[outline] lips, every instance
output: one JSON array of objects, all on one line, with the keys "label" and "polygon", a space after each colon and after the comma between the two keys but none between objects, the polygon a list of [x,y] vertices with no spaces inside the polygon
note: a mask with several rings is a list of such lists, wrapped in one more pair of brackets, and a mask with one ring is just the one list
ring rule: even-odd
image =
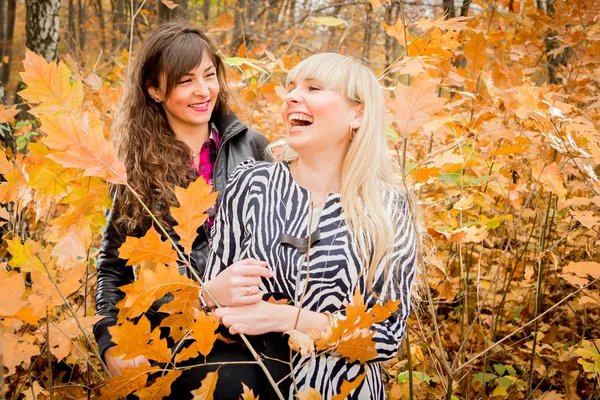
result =
[{"label": "lips", "polygon": [[207,101],[188,105],[188,107],[198,112],[205,112],[208,110],[210,102],[210,100],[207,100]]}]

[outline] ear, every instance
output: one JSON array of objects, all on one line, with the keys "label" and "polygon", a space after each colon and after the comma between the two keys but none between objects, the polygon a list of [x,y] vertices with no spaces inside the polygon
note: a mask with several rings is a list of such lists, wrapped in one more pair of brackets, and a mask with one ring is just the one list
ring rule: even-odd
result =
[{"label": "ear", "polygon": [[153,99],[158,103],[160,103],[163,101],[163,97],[162,93],[159,88],[152,86],[151,85],[148,89],[148,92]]},{"label": "ear", "polygon": [[351,123],[351,127],[352,125],[353,129],[358,129],[360,126],[362,122],[363,116],[363,104],[359,104],[352,107],[353,109],[353,113]]}]

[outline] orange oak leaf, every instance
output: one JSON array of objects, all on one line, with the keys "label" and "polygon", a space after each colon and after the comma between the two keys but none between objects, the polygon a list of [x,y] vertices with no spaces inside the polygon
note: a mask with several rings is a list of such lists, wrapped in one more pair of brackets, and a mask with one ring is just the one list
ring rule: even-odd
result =
[{"label": "orange oak leaf", "polygon": [[137,390],[144,388],[147,382],[148,374],[149,374],[160,369],[156,367],[151,367],[145,364],[143,364],[136,368],[124,368],[121,376],[117,377],[112,377],[105,380],[105,385],[101,391],[101,395],[97,400],[112,400],[126,396]]},{"label": "orange oak leaf", "polygon": [[181,375],[183,371],[177,370],[172,370],[167,373],[157,378],[155,382],[151,385],[135,392],[136,395],[142,400],[160,400],[171,393],[171,384]]},{"label": "orange oak leaf", "polygon": [[315,351],[315,343],[313,339],[307,334],[294,329],[285,332],[285,334],[289,335],[288,343],[291,349],[299,353],[303,356],[309,355],[311,353]]},{"label": "orange oak leaf", "polygon": [[582,278],[587,278],[588,275],[595,279],[600,278],[600,263],[596,262],[570,262],[567,266],[563,268],[563,274],[568,273],[572,273]]},{"label": "orange oak leaf", "polygon": [[9,161],[7,156],[3,149],[1,147],[0,149],[0,175],[4,175],[10,172],[14,169],[14,165]]},{"label": "orange oak leaf", "polygon": [[0,317],[9,317],[18,313],[21,309],[27,305],[27,303],[21,299],[25,292],[25,279],[23,274],[19,273],[14,273],[10,275],[3,271],[0,271],[0,300]]},{"label": "orange oak leaf", "polygon": [[135,325],[132,321],[127,320],[122,324],[109,327],[109,331],[112,337],[112,341],[117,344],[114,354],[123,355],[125,360],[134,358],[143,354],[146,358],[161,362],[168,362],[171,357],[171,353],[168,347],[166,339],[160,339],[160,329],[151,330],[150,321],[143,315]]},{"label": "orange oak leaf", "polygon": [[544,167],[542,162],[538,161],[531,169],[532,177],[540,182],[546,190],[554,192],[563,202],[567,194],[567,190],[564,186],[564,182],[558,164],[555,162]]},{"label": "orange oak leaf", "polygon": [[178,223],[174,228],[180,238],[179,243],[184,249],[185,253],[190,253],[192,244],[196,237],[198,228],[204,223],[208,216],[205,211],[215,203],[217,197],[217,193],[212,191],[212,187],[206,183],[204,179],[200,178],[190,184],[187,189],[176,187],[174,192],[181,207],[171,207],[170,210],[173,217]]},{"label": "orange oak leaf", "polygon": [[42,141],[50,148],[64,151],[52,153],[46,156],[64,167],[70,167],[82,169],[85,176],[97,176],[103,178],[108,182],[119,184],[126,184],[127,178],[124,164],[118,160],[113,145],[104,138],[104,130],[98,118],[93,113],[88,113],[78,118],[71,114],[65,117],[41,115],[41,130],[48,135]]},{"label": "orange oak leaf", "polygon": [[198,296],[198,288],[193,286],[179,290],[173,294],[173,300],[161,307],[161,312],[171,314],[161,321],[161,326],[169,327],[171,337],[177,342],[183,338],[190,327],[190,316],[195,315],[196,311],[200,308],[200,302]]},{"label": "orange oak leaf", "polygon": [[322,396],[321,395],[316,389],[312,388],[308,388],[308,389],[301,391],[303,392],[296,393],[295,397],[299,400],[322,400]]},{"label": "orange oak leaf", "polygon": [[27,177],[22,168],[17,166],[9,172],[3,175],[3,177],[6,181],[0,183],[0,203],[15,202],[20,208],[24,208],[32,199],[32,191],[27,185]]},{"label": "orange oak leaf", "polygon": [[217,338],[216,331],[219,326],[219,320],[213,315],[209,315],[196,309],[195,316],[195,320],[191,327],[191,337],[195,339],[195,343],[194,344],[200,354],[206,356],[210,353]]},{"label": "orange oak leaf", "polygon": [[[198,284],[186,276],[180,274],[177,266],[166,266],[163,264],[158,264],[153,271],[147,268],[140,269],[138,272],[138,278],[131,284],[125,285],[120,288],[127,296],[116,305],[120,309],[119,318],[134,318],[145,312],[149,309],[153,302],[171,292],[176,298],[182,290],[189,296],[192,295],[197,297]],[[194,288],[193,292],[186,291],[190,288]]]},{"label": "orange oak leaf", "polygon": [[[41,327],[36,335],[40,343],[47,343],[49,338],[50,347],[50,352],[60,361],[67,357],[74,350],[79,353],[80,349],[75,344],[74,339],[84,334],[80,328],[80,326],[85,330],[86,336],[90,333],[93,325],[104,317],[101,316],[90,316],[76,319],[72,318],[64,320],[57,324],[51,323],[49,331],[49,335],[45,326]],[[87,354],[80,354],[84,359],[87,358]]]},{"label": "orange oak leaf", "polygon": [[67,275],[63,281],[53,283],[47,275],[37,270],[31,270],[31,278],[33,282],[32,289],[32,294],[27,298],[31,305],[33,314],[38,317],[43,315],[48,310],[56,306],[64,304],[66,298],[81,286],[80,281],[80,276],[74,275]]},{"label": "orange oak leaf", "polygon": [[389,301],[384,304],[376,303],[369,311],[357,287],[352,303],[346,306],[346,318],[342,320],[340,319],[337,327],[333,329],[329,341],[343,357],[346,357],[352,361],[358,361],[364,363],[374,358],[377,354],[375,348],[375,344],[372,339],[375,333],[370,328],[376,323],[385,321],[393,313],[397,311],[400,301]]},{"label": "orange oak leaf", "polygon": [[127,259],[127,265],[136,265],[148,260],[154,260],[165,263],[170,263],[177,260],[177,254],[173,248],[170,241],[162,241],[160,236],[153,226],[151,227],[143,237],[139,238],[128,236],[119,249],[119,257],[123,259]]},{"label": "orange oak leaf", "polygon": [[350,395],[352,391],[358,388],[363,382],[367,372],[363,372],[363,373],[357,376],[354,380],[350,382],[346,380],[343,381],[341,385],[340,392],[332,397],[331,400],[344,400]]},{"label": "orange oak leaf", "polygon": [[486,49],[486,39],[483,32],[479,32],[471,37],[468,43],[464,47],[463,51],[468,64],[468,68],[471,78],[476,79],[480,70],[481,70],[488,60],[488,55]]},{"label": "orange oak leaf", "polygon": [[16,105],[15,105],[11,107],[7,107],[3,105],[0,105],[0,124],[8,123],[12,126],[15,122],[15,118],[14,118],[19,112]]},{"label": "orange oak leaf", "polygon": [[214,392],[215,392],[218,379],[218,372],[209,372],[206,377],[202,381],[201,386],[197,389],[190,392],[194,395],[193,400],[213,400]]},{"label": "orange oak leaf", "polygon": [[18,93],[30,103],[42,103],[36,107],[32,108],[29,112],[37,116],[41,114],[50,115],[66,111],[76,111],[82,106],[84,95],[82,84],[80,80],[71,81],[71,73],[64,63],[47,62],[41,55],[38,55],[26,48],[26,55],[23,63],[24,71],[19,74],[28,87]]},{"label": "orange oak leaf", "polygon": [[255,396],[253,390],[249,388],[242,382],[242,386],[243,390],[242,394],[240,396],[240,400],[259,400],[259,396]]},{"label": "orange oak leaf", "polygon": [[404,138],[419,130],[424,123],[430,120],[431,116],[442,110],[447,99],[437,96],[436,83],[425,74],[419,74],[409,87],[402,84],[398,84],[394,93],[396,98],[389,100],[388,106],[394,115],[393,120]]},{"label": "orange oak leaf", "polygon": [[584,226],[591,229],[596,225],[600,224],[600,218],[594,215],[594,211],[589,210],[587,211],[572,211],[571,213],[575,219],[581,223]]},{"label": "orange oak leaf", "polygon": [[40,354],[40,348],[34,344],[36,339],[34,335],[20,335],[5,331],[0,330],[0,343],[2,343],[2,356],[0,359],[1,364],[8,369],[8,373],[4,376],[10,376],[16,372],[16,367],[20,366],[26,369],[30,367],[31,357]]}]

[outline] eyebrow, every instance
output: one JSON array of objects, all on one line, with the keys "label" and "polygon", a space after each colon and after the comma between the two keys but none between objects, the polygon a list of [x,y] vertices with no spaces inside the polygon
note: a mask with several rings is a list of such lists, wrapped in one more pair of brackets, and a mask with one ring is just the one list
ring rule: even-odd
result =
[{"label": "eyebrow", "polygon": [[[208,72],[209,70],[215,68],[215,69],[217,68],[213,65],[212,65],[208,67],[204,70],[204,73]],[[182,77],[194,76],[195,75],[189,72],[184,74],[183,73]]]}]

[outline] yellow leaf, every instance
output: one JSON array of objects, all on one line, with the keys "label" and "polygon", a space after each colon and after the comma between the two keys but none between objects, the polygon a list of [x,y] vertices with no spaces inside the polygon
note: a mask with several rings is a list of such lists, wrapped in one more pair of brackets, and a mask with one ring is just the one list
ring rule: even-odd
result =
[{"label": "yellow leaf", "polygon": [[324,17],[319,17],[311,19],[311,22],[314,22],[322,25],[331,26],[338,26],[344,24],[346,21],[334,17],[328,16]]},{"label": "yellow leaf", "polygon": [[461,196],[460,200],[454,204],[453,208],[459,210],[466,210],[471,208],[474,204],[475,198],[474,194],[470,194]]},{"label": "yellow leaf", "polygon": [[14,169],[14,165],[9,161],[7,156],[3,149],[1,147],[0,149],[0,175],[4,175],[10,172]]},{"label": "yellow leaf", "polygon": [[190,253],[194,241],[197,236],[197,229],[204,223],[208,216],[205,211],[215,203],[217,197],[217,193],[212,191],[212,187],[206,183],[204,179],[200,178],[190,184],[187,189],[176,187],[174,192],[181,207],[171,207],[170,210],[173,217],[178,223],[174,228],[180,238],[179,243],[184,249],[185,253]]},{"label": "yellow leaf", "polygon": [[167,8],[172,9],[176,8],[178,5],[178,0],[161,0],[161,1]]},{"label": "yellow leaf", "polygon": [[162,241],[160,235],[152,226],[143,238],[139,238],[128,236],[119,249],[119,257],[128,260],[126,265],[136,265],[148,260],[154,260],[165,263],[170,263],[177,260],[177,254],[173,248],[170,241]]},{"label": "yellow leaf", "polygon": [[19,268],[23,272],[30,272],[36,270],[45,273],[45,270],[41,260],[39,259],[42,249],[38,242],[28,239],[22,245],[20,237],[14,237],[16,238],[6,240],[8,246],[7,250],[13,256],[9,262],[9,265],[14,268]]},{"label": "yellow leaf", "polygon": [[343,381],[340,389],[340,393],[332,397],[331,400],[344,400],[350,395],[352,391],[358,388],[363,382],[366,375],[366,371],[361,374],[357,376],[354,380],[350,382],[346,380]]},{"label": "yellow leaf", "polygon": [[288,342],[291,349],[299,353],[303,356],[309,355],[311,353],[315,351],[315,348],[313,340],[310,336],[305,333],[301,332],[297,330],[293,329],[283,333],[289,335],[289,339]]},{"label": "yellow leaf", "polygon": [[458,17],[446,19],[446,15],[443,15],[438,18],[434,20],[422,18],[417,22],[417,27],[428,30],[428,29],[435,28],[442,30],[453,30],[458,31],[467,30],[471,30],[473,29],[468,27],[468,22],[475,17]]},{"label": "yellow leaf", "polygon": [[255,396],[253,390],[248,388],[244,383],[242,383],[243,391],[240,397],[240,400],[259,400],[259,396]]},{"label": "yellow leaf", "polygon": [[472,79],[476,79],[480,70],[481,70],[488,60],[488,55],[486,51],[486,40],[485,36],[481,31],[471,37],[468,43],[464,47],[464,55],[467,60],[470,75]]},{"label": "yellow leaf", "polygon": [[308,388],[308,389],[298,393],[295,395],[296,399],[301,400],[322,400],[322,396],[321,395],[316,389],[312,388]]},{"label": "yellow leaf", "polygon": [[74,347],[74,339],[84,334],[80,328],[80,324],[87,334],[90,333],[93,325],[104,317],[101,316],[90,316],[76,319],[72,318],[62,321],[58,324],[50,324],[50,334],[48,335],[45,325],[41,327],[37,335],[39,343],[47,343],[48,337],[50,343],[49,347],[52,354],[56,357],[59,362],[68,356],[72,351]]},{"label": "yellow leaf", "polygon": [[32,108],[29,112],[37,116],[44,114],[49,117],[59,112],[72,111],[77,111],[82,105],[84,95],[81,81],[76,81],[71,84],[71,73],[63,62],[56,63],[52,62],[48,63],[42,56],[38,55],[27,49],[25,59],[23,63],[25,71],[19,74],[27,86],[27,88],[18,93],[30,103],[41,103],[39,106]]},{"label": "yellow leaf", "polygon": [[56,306],[63,305],[66,298],[81,286],[79,281],[81,277],[74,275],[69,275],[61,282],[54,281],[54,284],[47,275],[37,270],[31,270],[31,277],[33,282],[32,289],[32,294],[27,298],[32,307],[32,311],[35,316],[40,317],[44,315],[47,309],[50,310]]},{"label": "yellow leaf", "polygon": [[193,400],[213,400],[214,391],[215,391],[218,379],[218,375],[217,372],[209,372],[205,378],[202,381],[200,388],[192,391],[192,395],[194,395]]}]

